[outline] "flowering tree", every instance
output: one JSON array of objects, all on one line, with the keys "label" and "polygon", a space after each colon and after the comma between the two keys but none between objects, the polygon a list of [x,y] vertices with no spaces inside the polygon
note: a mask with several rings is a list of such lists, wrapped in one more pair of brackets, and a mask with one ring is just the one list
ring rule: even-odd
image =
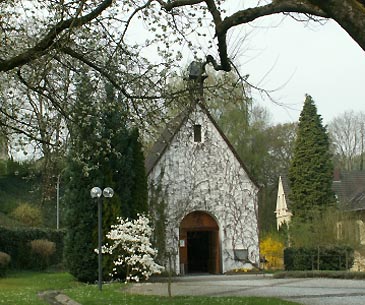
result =
[{"label": "flowering tree", "polygon": [[111,231],[105,236],[111,241],[111,245],[107,244],[102,248],[102,252],[111,255],[115,255],[114,263],[115,267],[113,270],[114,275],[118,273],[118,268],[125,269],[127,282],[132,280],[137,282],[141,279],[148,279],[152,274],[159,273],[163,270],[163,267],[154,262],[154,258],[157,254],[157,250],[152,248],[150,240],[152,233],[148,218],[138,214],[138,218],[134,220],[124,219],[118,216],[118,224],[111,226]]}]

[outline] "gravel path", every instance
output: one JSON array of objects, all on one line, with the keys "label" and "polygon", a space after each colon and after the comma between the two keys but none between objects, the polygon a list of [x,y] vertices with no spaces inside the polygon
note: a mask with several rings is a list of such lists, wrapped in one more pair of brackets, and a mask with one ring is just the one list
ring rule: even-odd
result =
[{"label": "gravel path", "polygon": [[[229,276],[225,275],[215,276],[187,276],[174,278],[172,285],[172,295],[229,296],[249,296],[276,297],[308,305],[365,305],[365,281],[361,280],[350,280],[319,278],[289,279],[275,279],[270,276],[256,275],[237,275]],[[144,283],[133,284],[127,291],[131,293],[151,295],[167,295],[167,282],[150,282]]]}]

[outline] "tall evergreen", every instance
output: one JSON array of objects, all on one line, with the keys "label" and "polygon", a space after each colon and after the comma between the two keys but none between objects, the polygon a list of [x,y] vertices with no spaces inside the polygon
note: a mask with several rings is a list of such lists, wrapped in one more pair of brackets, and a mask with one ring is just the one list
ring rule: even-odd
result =
[{"label": "tall evergreen", "polygon": [[95,140],[98,134],[98,120],[96,116],[88,115],[90,109],[97,107],[95,99],[93,95],[94,90],[92,84],[85,73],[77,80],[77,100],[73,108],[73,121],[69,124],[70,136],[70,146],[69,153],[67,157],[67,166],[65,174],[69,179],[66,188],[65,196],[67,233],[65,240],[65,247],[64,254],[68,269],[78,280],[86,282],[91,282],[97,279],[97,256],[94,250],[97,246],[97,237],[96,233],[97,223],[97,205],[91,201],[90,194],[90,190],[93,186],[100,185],[101,179],[101,173],[97,165],[100,152],[98,145],[98,140]]},{"label": "tall evergreen", "polygon": [[291,199],[291,209],[295,221],[311,221],[325,209],[329,205],[334,202],[334,196],[331,188],[333,175],[333,167],[331,155],[329,147],[329,138],[326,129],[322,124],[322,119],[318,112],[312,97],[307,94],[302,111],[300,115],[293,157],[289,170],[289,177],[291,188],[290,201]]},{"label": "tall evergreen", "polygon": [[[103,209],[103,230],[104,234],[109,230],[111,225],[116,223],[116,217],[134,217],[138,213],[147,212],[147,184],[140,183],[145,177],[142,149],[136,131],[128,126],[126,113],[118,100],[114,91],[110,85],[105,85],[105,97],[96,99],[92,93],[94,91],[87,75],[83,75],[78,83],[77,92],[77,99],[74,109],[74,120],[70,127],[71,135],[71,142],[67,165],[67,171],[69,178],[65,195],[66,209],[67,233],[65,243],[65,256],[69,270],[77,279],[87,282],[94,282],[97,278],[97,256],[94,250],[97,246],[97,205],[90,197],[90,189],[96,185],[103,189],[108,186],[113,188],[115,192],[113,198],[104,200]],[[111,260],[104,256],[103,262],[105,275],[111,272]]]}]

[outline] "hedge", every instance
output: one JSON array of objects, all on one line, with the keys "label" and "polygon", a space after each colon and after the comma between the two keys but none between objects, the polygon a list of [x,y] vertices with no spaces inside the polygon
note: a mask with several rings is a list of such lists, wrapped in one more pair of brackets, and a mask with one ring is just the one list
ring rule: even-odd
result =
[{"label": "hedge", "polygon": [[285,270],[289,271],[294,270],[345,270],[349,269],[353,265],[354,257],[354,251],[352,248],[345,246],[334,246],[332,247],[308,248],[288,248],[284,250],[284,260]]},{"label": "hedge", "polygon": [[58,265],[62,263],[65,231],[61,230],[57,230],[34,228],[22,228],[12,229],[0,227],[0,251],[7,253],[11,256],[10,269],[40,269],[44,267],[44,263],[38,253],[32,253],[31,241],[38,240],[47,240],[55,243],[56,249],[47,262],[49,266]]}]

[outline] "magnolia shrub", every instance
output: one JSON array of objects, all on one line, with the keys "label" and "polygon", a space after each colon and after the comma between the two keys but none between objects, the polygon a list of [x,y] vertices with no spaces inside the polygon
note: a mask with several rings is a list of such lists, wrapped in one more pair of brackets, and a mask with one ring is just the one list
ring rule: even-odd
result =
[{"label": "magnolia shrub", "polygon": [[159,274],[164,269],[153,260],[157,254],[157,249],[152,248],[150,240],[152,233],[148,218],[142,215],[138,215],[138,218],[134,220],[124,219],[120,217],[117,218],[118,222],[116,225],[112,225],[109,233],[105,236],[111,241],[102,247],[102,253],[112,255],[116,257],[113,261],[115,267],[112,275],[118,274],[118,269],[123,269],[126,273],[126,282],[133,281],[137,282],[141,279],[148,279],[153,274]]}]

